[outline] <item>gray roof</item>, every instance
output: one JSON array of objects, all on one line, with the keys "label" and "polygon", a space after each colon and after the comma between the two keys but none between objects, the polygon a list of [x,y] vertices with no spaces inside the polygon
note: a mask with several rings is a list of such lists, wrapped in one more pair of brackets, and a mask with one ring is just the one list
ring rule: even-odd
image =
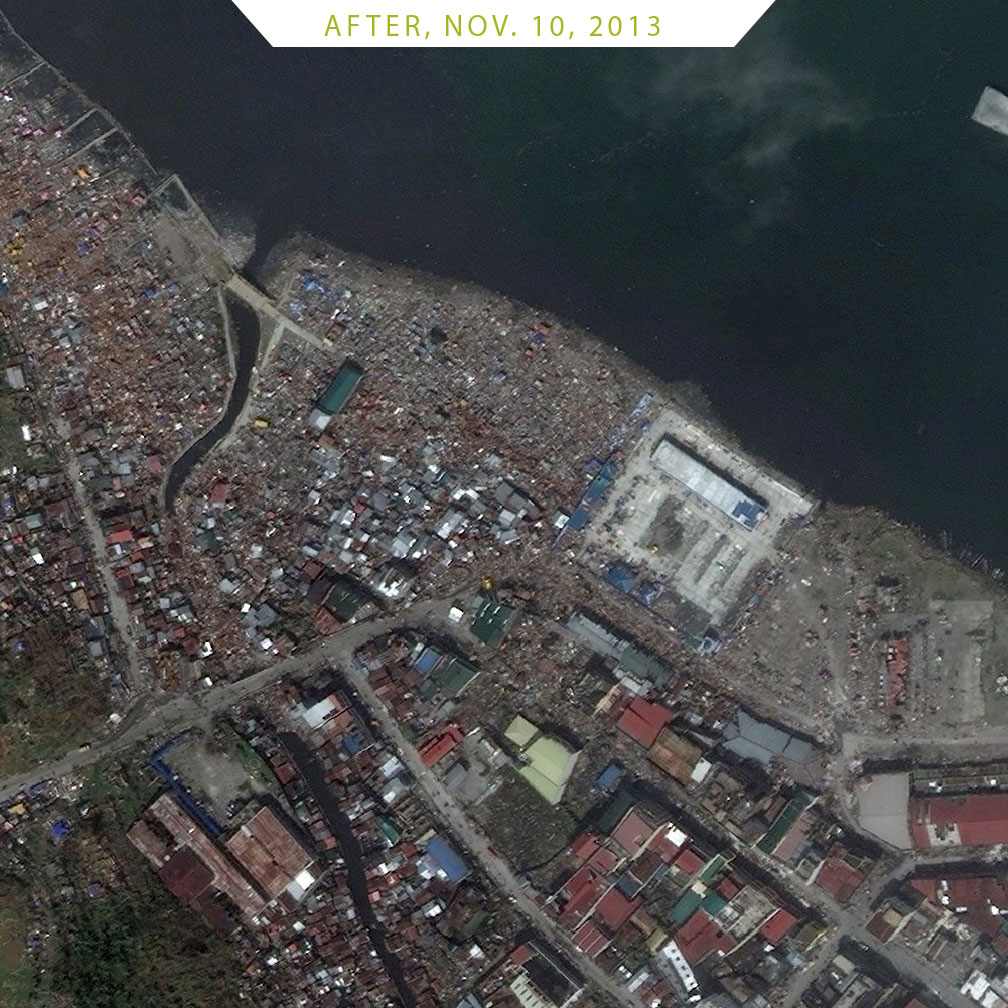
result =
[{"label": "gray roof", "polygon": [[765,768],[775,759],[781,761],[796,780],[811,785],[821,784],[823,769],[821,759],[822,753],[813,743],[790,733],[768,722],[761,721],[740,708],[733,720],[727,726],[724,733],[724,745],[726,749],[743,758],[753,760]]}]

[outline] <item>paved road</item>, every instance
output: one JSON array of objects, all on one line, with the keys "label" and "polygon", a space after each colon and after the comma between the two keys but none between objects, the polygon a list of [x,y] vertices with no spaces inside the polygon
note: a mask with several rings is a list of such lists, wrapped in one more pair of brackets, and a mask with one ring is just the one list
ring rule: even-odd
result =
[{"label": "paved road", "polygon": [[[785,887],[800,899],[818,909],[834,929],[815,961],[821,966],[829,959],[828,948],[835,948],[843,937],[851,939],[890,964],[906,983],[912,987],[921,980],[951,1008],[976,1008],[975,1004],[961,993],[957,984],[948,977],[897,943],[889,944],[883,943],[867,931],[865,924],[871,914],[871,906],[890,882],[912,871],[917,859],[912,854],[893,864],[879,866],[847,905],[841,905],[834,898],[814,885],[807,885],[792,877],[788,869],[782,874],[780,865],[754,848],[747,847],[739,853],[747,852],[766,868],[772,870],[783,882]],[[793,979],[783,1002],[784,1008],[795,1008],[801,995],[819,971],[804,971]]]},{"label": "paved road", "polygon": [[236,706],[285,677],[303,677],[327,663],[347,667],[353,655],[367,640],[403,626],[434,624],[441,633],[458,631],[445,618],[450,602],[442,598],[418,604],[396,615],[365,620],[351,625],[316,648],[294,656],[235,682],[218,684],[195,695],[149,695],[142,698],[111,735],[96,741],[87,751],[73,750],[40,764],[32,770],[0,780],[0,800],[11,797],[24,788],[40,780],[53,779],[81,769],[148,740],[162,740],[188,727],[209,720],[214,713]]},{"label": "paved road", "polygon": [[[126,651],[128,669],[127,684],[132,690],[139,691],[149,688],[149,675],[144,673],[137,651],[135,637],[135,620],[131,617],[110,565],[107,561],[105,537],[93,510],[83,483],[77,456],[71,451],[66,449],[59,452],[79,512],[90,540],[97,570],[104,583],[112,621]],[[64,419],[60,418],[54,423],[61,442],[66,445],[71,429]]]},{"label": "paved road", "polygon": [[536,903],[531,894],[533,890],[520,880],[506,863],[493,853],[485,835],[477,828],[437,777],[423,766],[416,748],[405,738],[397,723],[354,662],[350,662],[344,668],[344,674],[388,739],[394,743],[404,763],[416,779],[431,805],[438,812],[453,834],[464,844],[480,863],[483,869],[514,901],[518,909],[540,930],[572,955],[583,973],[615,1002],[629,1008],[640,1008],[640,1002],[597,965],[575,948],[566,931]]},{"label": "paved road", "polygon": [[[145,742],[161,741],[183,729],[209,720],[215,712],[234,707],[285,677],[300,678],[327,664],[338,665],[415,777],[428,800],[456,836],[471,851],[489,877],[511,896],[520,911],[559,946],[568,950],[588,979],[624,1008],[640,1008],[632,996],[598,966],[575,949],[567,933],[534,901],[533,892],[491,849],[486,837],[473,823],[435,775],[424,768],[416,752],[352,658],[365,641],[402,626],[436,626],[441,633],[459,634],[458,628],[445,619],[451,601],[440,599],[424,602],[393,616],[375,618],[351,625],[312,650],[277,663],[239,681],[216,685],[196,695],[148,695],[140,699],[112,735],[95,742],[88,751],[73,750],[26,773],[0,780],[0,799],[8,798],[37,781],[63,776]],[[907,980],[923,980],[952,1008],[976,1008],[945,976],[898,945],[884,945],[864,928],[872,902],[891,880],[909,872],[917,862],[930,860],[925,856],[912,855],[880,867],[848,906],[842,906],[817,887],[805,885],[772,859],[729,837],[739,856],[756,861],[771,872],[798,902],[817,907],[834,929],[814,959],[817,966],[824,965],[842,935],[859,942],[891,964]],[[792,981],[783,1002],[784,1008],[796,1008],[801,995],[818,971],[809,968]]]},{"label": "paved road", "polygon": [[230,291],[263,316],[282,326],[294,335],[320,349],[328,352],[331,348],[317,335],[283,313],[271,300],[239,274],[232,274],[226,285]]}]

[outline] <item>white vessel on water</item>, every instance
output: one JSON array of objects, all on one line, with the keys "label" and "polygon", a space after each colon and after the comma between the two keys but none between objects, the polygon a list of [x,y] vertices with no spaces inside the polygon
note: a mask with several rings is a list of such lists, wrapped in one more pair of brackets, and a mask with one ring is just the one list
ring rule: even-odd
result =
[{"label": "white vessel on water", "polygon": [[1008,96],[997,90],[988,86],[983,91],[971,117],[973,121],[1002,134],[1008,135]]}]

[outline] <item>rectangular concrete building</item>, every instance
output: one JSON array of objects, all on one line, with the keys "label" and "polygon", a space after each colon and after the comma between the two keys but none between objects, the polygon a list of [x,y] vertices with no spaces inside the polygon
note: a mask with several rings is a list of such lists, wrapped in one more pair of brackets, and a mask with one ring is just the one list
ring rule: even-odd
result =
[{"label": "rectangular concrete building", "polygon": [[688,489],[751,532],[767,514],[766,508],[752,497],[709,468],[669,438],[661,438],[652,455],[652,463],[663,473],[676,480]]}]

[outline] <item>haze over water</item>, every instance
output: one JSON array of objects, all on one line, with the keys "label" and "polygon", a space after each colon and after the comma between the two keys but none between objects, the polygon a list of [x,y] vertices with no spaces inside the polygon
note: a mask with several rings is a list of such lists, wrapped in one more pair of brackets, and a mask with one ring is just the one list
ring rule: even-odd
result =
[{"label": "haze over water", "polygon": [[129,0],[81,0],[59,18],[36,0],[0,0],[1,6],[28,41],[122,120],[157,166],[176,171],[209,203],[255,220],[259,245],[254,263],[289,232],[305,229],[353,250],[485,284],[585,324],[669,380],[694,379],[746,445],[818,492],[845,502],[878,504],[934,533],[945,530],[1008,567],[1008,148],[1008,140],[975,126],[968,117],[985,84],[1008,88],[1008,5],[990,0],[881,4],[876,0],[781,0],[736,51],[273,51],[226,0],[138,4]]}]

